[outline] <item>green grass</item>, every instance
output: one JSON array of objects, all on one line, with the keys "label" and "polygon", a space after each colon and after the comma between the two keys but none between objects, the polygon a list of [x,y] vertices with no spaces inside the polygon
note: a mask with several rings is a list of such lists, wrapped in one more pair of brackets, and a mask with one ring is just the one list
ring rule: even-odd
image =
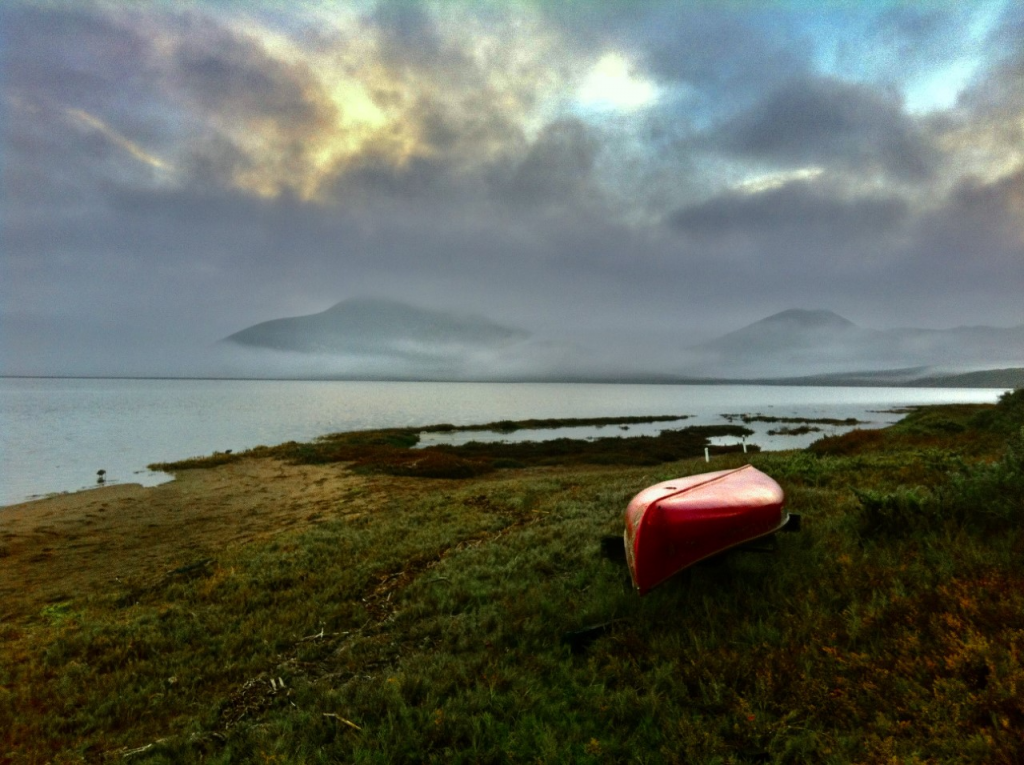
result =
[{"label": "green grass", "polygon": [[831,418],[779,417],[775,416],[740,414],[723,414],[722,416],[731,422],[737,419],[745,423],[759,422],[768,423],[785,423],[818,424],[841,426],[850,426],[864,423],[852,417],[843,419]]},{"label": "green grass", "polygon": [[[781,536],[777,555],[738,555],[677,577],[641,599],[631,589],[625,569],[598,555],[600,537],[621,532],[623,510],[633,494],[653,482],[710,469],[700,458],[636,465],[628,449],[617,452],[626,463],[554,462],[548,446],[531,466],[448,480],[377,476],[372,489],[386,499],[379,511],[227,550],[195,577],[132,583],[46,607],[30,625],[0,627],[0,762],[69,762],[132,754],[130,762],[414,763],[418,762],[861,763],[1014,763],[1024,760],[1024,491],[1023,391],[994,406],[917,409],[892,428],[823,439],[808,451],[716,456],[711,470],[751,462],[783,484],[791,511],[805,516],[801,533]],[[405,448],[401,431],[339,439],[346,449]],[[610,626],[585,652],[574,654],[560,639],[565,632],[604,622]],[[469,462],[498,458],[481,445],[449,452]]]},{"label": "green grass", "polygon": [[439,424],[416,429],[420,432],[448,432],[491,431],[509,433],[524,429],[548,429],[587,426],[603,427],[609,425],[622,425],[680,421],[688,419],[691,415],[657,415],[655,416],[637,416],[590,418],[562,418],[532,419],[515,421],[504,420],[483,424],[457,426],[450,424]]}]

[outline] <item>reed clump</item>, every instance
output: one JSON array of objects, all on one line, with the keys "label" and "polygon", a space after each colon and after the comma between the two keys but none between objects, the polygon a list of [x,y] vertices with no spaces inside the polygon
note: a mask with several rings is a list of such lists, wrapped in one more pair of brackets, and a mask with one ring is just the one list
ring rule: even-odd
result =
[{"label": "reed clump", "polygon": [[[807,451],[718,455],[711,470],[752,463],[782,483],[790,510],[805,517],[802,532],[781,537],[776,556],[735,555],[713,567],[699,567],[638,599],[621,567],[599,556],[600,537],[622,532],[622,513],[631,496],[652,483],[709,469],[701,457],[639,464],[627,448],[575,458],[546,446],[532,462],[527,450],[500,452],[481,447],[436,451],[464,461],[509,459],[525,465],[445,480],[374,473],[363,498],[376,510],[228,547],[186,576],[122,582],[41,606],[31,620],[0,624],[0,760],[18,763],[118,759],[150,763],[251,762],[628,762],[865,762],[1014,763],[1024,760],[1024,572],[1022,391],[991,407],[940,407],[914,411],[892,429],[823,440]],[[404,431],[335,439],[314,447],[356,463],[359,449],[408,451]],[[560,636],[593,624],[607,625],[585,651],[573,653]],[[269,448],[269,452],[304,459],[300,444]],[[600,464],[590,459],[598,454],[625,460]]]}]

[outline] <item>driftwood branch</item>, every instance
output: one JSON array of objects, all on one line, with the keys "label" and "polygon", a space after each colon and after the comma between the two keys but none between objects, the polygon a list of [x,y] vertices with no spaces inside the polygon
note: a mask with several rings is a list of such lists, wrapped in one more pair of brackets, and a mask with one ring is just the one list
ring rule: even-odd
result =
[{"label": "driftwood branch", "polygon": [[135,755],[142,754],[150,750],[159,744],[165,741],[167,739],[159,739],[154,742],[134,749],[118,751],[112,752],[106,755],[107,757],[119,755],[122,759],[126,759]]},{"label": "driftwood branch", "polygon": [[334,713],[323,713],[321,716],[334,719],[345,725],[346,725],[355,730],[360,731],[363,729],[351,721],[338,715]]}]

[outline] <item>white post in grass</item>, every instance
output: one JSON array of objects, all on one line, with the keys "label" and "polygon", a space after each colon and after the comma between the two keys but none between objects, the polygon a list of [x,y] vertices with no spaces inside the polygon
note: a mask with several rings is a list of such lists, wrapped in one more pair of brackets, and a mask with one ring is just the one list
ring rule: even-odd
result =
[{"label": "white post in grass", "polygon": [[705,446],[705,460],[707,464],[710,460],[709,452],[709,448]]},{"label": "white post in grass", "polygon": [[745,455],[747,452],[747,447],[745,439],[745,435],[741,437],[742,442],[743,452]]}]

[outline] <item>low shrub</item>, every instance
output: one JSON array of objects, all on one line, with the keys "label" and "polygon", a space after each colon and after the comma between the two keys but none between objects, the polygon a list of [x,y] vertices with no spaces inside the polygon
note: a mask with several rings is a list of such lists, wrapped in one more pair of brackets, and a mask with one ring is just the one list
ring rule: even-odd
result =
[{"label": "low shrub", "polygon": [[934,531],[951,522],[965,529],[992,532],[1020,526],[1024,516],[1024,427],[1008,442],[1003,456],[996,461],[964,464],[933,492],[918,488],[901,488],[894,492],[864,491],[854,490],[861,507],[863,535],[869,537],[905,537],[914,533]]},{"label": "low shrub", "polygon": [[827,436],[817,440],[808,447],[808,451],[815,455],[842,456],[856,454],[877,449],[886,438],[886,434],[880,430],[871,430],[855,429],[844,434],[835,436]]},{"label": "low shrub", "polygon": [[863,491],[855,490],[855,494],[860,503],[861,511],[861,535],[868,538],[902,538],[934,527],[939,518],[935,504],[930,496],[918,489],[900,489],[894,492]]},{"label": "low shrub", "polygon": [[1003,394],[994,408],[987,408],[977,413],[971,420],[971,425],[978,428],[1006,434],[1014,434],[1024,423],[1024,387]]},{"label": "low shrub", "polygon": [[940,493],[938,503],[944,514],[955,518],[964,524],[993,530],[1010,526],[1019,526],[1024,518],[1024,426],[1008,441],[1005,453],[999,461],[977,463],[953,475],[948,485]]},{"label": "low shrub", "polygon": [[967,404],[953,404],[937,407],[917,407],[890,429],[893,434],[922,436],[943,435],[962,433],[970,427],[972,422],[980,413],[991,409],[991,405]]},{"label": "low shrub", "polygon": [[425,449],[412,451],[395,451],[388,454],[386,459],[379,455],[367,464],[371,469],[390,475],[430,478],[459,479],[471,478],[494,470],[491,463],[487,461],[466,459],[454,454]]}]

